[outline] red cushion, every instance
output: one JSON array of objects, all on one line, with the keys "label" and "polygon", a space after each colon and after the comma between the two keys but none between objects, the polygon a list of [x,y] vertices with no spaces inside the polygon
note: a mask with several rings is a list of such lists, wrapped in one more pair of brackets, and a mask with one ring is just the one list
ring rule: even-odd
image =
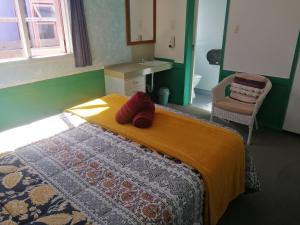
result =
[{"label": "red cushion", "polygon": [[154,117],[154,113],[148,112],[149,111],[145,111],[138,113],[133,119],[133,124],[135,127],[142,128],[147,128],[151,126],[153,122]]},{"label": "red cushion", "polygon": [[151,126],[153,122],[155,111],[155,106],[153,102],[152,101],[148,101],[150,102],[145,103],[143,110],[135,115],[132,122],[135,127],[142,128],[147,128]]},{"label": "red cushion", "polygon": [[149,96],[145,93],[141,92],[138,92],[130,98],[120,109],[117,113],[116,115],[116,119],[118,123],[123,124],[131,122],[134,116],[138,113],[142,111],[144,111],[149,107],[149,103],[153,104],[153,108],[155,106]]}]

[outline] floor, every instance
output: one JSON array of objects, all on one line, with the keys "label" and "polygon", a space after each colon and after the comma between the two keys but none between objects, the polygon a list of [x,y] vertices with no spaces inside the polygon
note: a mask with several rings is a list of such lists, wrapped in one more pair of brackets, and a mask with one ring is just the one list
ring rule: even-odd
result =
[{"label": "floor", "polygon": [[192,99],[192,105],[196,107],[210,112],[211,111],[212,103],[212,97],[210,91],[203,90],[201,89],[195,88],[195,93],[196,97]]},{"label": "floor", "polygon": [[262,185],[262,191],[258,193],[247,195],[242,195],[232,203],[218,225],[294,225],[300,225],[300,136],[287,133],[281,133],[264,130],[259,130],[254,133],[253,142],[250,148],[252,151]]},{"label": "floor", "polygon": [[[276,132],[264,129],[260,129],[254,132],[252,144],[250,146],[261,182],[262,186],[262,190],[254,194],[242,195],[232,202],[224,215],[218,225],[300,225],[300,136],[284,132]],[[206,111],[192,106],[184,107],[171,105],[173,108],[196,115],[200,118],[208,119],[210,114]],[[247,136],[247,128],[233,124],[229,124],[230,126],[235,127],[243,133],[243,136]]]}]

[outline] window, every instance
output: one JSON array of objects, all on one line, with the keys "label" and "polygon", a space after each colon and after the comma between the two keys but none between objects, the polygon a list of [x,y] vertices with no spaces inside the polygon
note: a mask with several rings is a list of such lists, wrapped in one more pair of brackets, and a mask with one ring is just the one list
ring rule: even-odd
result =
[{"label": "window", "polygon": [[68,18],[63,16],[64,1],[58,0],[1,0],[0,9],[0,59],[4,59],[18,57],[28,57],[41,56],[62,53],[66,53],[66,38],[64,26],[67,22],[62,18]]},{"label": "window", "polygon": [[19,25],[17,15],[16,16],[14,1],[10,0],[3,0],[1,1],[0,10],[0,59],[5,58],[19,57],[22,56],[23,49],[21,40],[21,36],[19,30]]}]

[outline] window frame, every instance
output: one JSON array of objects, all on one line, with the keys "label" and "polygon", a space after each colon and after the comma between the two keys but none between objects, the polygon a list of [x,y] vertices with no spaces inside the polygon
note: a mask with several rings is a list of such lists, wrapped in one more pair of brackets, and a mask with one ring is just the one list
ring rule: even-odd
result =
[{"label": "window frame", "polygon": [[[7,60],[11,61],[15,58],[25,58],[44,57],[56,55],[68,54],[72,53],[72,48],[71,33],[69,7],[68,0],[54,0],[54,9],[57,17],[61,17],[59,19],[55,18],[39,17],[32,17],[28,18],[25,14],[25,10],[24,0],[13,0],[14,2],[15,13],[16,13],[15,17],[0,17],[0,22],[8,22],[17,23],[19,29],[19,33],[21,41],[21,49],[2,51],[2,52],[5,57],[0,58],[0,61]],[[59,42],[59,46],[49,47],[39,47],[37,48],[31,47],[31,42],[29,34],[29,30],[27,24],[29,22],[35,22],[43,24],[53,24],[56,29],[55,30]],[[49,4],[49,0],[31,0],[31,4]],[[49,39],[49,42],[53,41],[53,39]]]},{"label": "window frame", "polygon": [[[20,40],[20,44],[21,48],[17,48],[17,42],[16,45],[16,49],[9,49],[4,51],[3,50],[1,54],[5,55],[8,59],[22,57],[23,55],[23,48],[21,35],[19,30]],[[17,15],[14,17],[0,17],[0,23],[15,23],[19,26]],[[3,45],[3,46],[7,46],[8,45]],[[2,45],[3,44],[0,44],[1,47]],[[1,56],[0,59],[1,61]]]}]

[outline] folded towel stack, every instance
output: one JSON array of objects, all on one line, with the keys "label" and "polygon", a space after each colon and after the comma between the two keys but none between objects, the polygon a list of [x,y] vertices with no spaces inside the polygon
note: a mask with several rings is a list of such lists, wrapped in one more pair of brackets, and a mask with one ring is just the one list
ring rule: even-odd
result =
[{"label": "folded towel stack", "polygon": [[255,104],[257,101],[262,92],[266,85],[266,78],[262,76],[253,74],[241,73],[236,73],[230,89],[231,91],[230,98],[244,103]]},{"label": "folded towel stack", "polygon": [[151,126],[154,118],[155,110],[155,105],[147,94],[142,92],[138,92],[130,98],[120,109],[117,113],[116,116],[116,121],[121,124],[124,124],[132,122],[134,126],[138,127],[139,128],[147,128]]}]

